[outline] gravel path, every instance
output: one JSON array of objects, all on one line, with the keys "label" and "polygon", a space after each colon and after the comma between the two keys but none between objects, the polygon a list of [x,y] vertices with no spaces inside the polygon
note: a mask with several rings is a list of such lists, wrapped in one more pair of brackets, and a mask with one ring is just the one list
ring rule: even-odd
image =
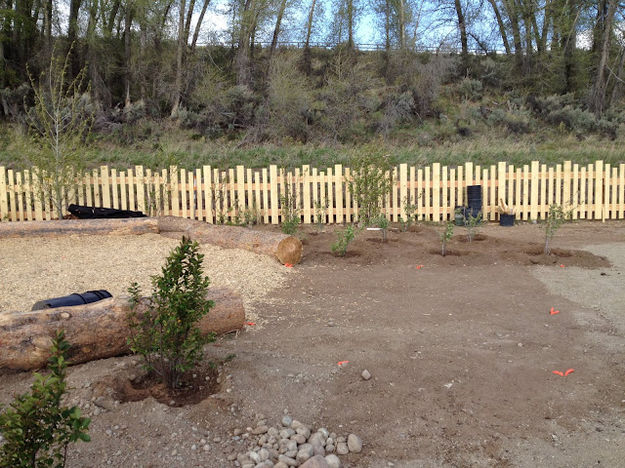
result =
[{"label": "gravel path", "polygon": [[[0,311],[15,310],[29,310],[36,301],[94,289],[106,289],[115,296],[126,294],[126,289],[132,281],[137,281],[146,296],[151,290],[150,277],[158,273],[170,251],[178,244],[177,240],[166,238],[156,234],[146,234],[139,236],[74,236],[55,238],[4,239],[0,241]],[[255,321],[254,304],[284,283],[292,271],[286,269],[273,259],[268,257],[237,249],[228,250],[208,245],[201,245],[201,252],[205,255],[204,262],[205,272],[214,286],[227,286],[237,290],[242,294],[248,318]]]}]

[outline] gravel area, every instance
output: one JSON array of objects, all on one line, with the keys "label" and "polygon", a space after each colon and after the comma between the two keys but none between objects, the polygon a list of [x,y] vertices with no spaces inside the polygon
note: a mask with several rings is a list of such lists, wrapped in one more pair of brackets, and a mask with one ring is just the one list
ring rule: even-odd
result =
[{"label": "gravel area", "polygon": [[[157,234],[147,234],[138,236],[73,236],[53,238],[4,239],[0,241],[0,311],[15,310],[30,310],[33,304],[38,300],[97,289],[105,289],[115,296],[126,294],[127,288],[132,281],[137,281],[146,296],[151,290],[150,276],[158,274],[170,251],[178,244],[178,240],[166,238]],[[205,274],[210,278],[212,285],[232,287],[242,294],[248,320],[257,320],[253,305],[274,289],[282,285],[293,271],[285,268],[272,258],[242,250],[221,248],[209,245],[201,245],[201,251],[204,255]]]}]

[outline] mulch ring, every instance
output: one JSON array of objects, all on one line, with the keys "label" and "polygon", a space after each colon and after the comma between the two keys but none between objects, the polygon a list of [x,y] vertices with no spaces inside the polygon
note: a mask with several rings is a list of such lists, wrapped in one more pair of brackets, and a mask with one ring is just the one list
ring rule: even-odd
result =
[{"label": "mulch ring", "polygon": [[199,403],[219,391],[221,385],[218,381],[219,373],[217,366],[210,362],[203,363],[194,370],[184,373],[180,387],[172,390],[166,386],[155,372],[149,372],[134,378],[118,377],[113,381],[113,388],[116,395],[116,399],[123,403],[141,401],[151,397],[163,404],[173,407],[180,407]]}]

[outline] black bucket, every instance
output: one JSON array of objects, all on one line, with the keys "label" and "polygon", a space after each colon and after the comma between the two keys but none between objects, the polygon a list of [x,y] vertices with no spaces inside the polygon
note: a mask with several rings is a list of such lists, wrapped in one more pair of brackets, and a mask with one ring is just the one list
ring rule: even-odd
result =
[{"label": "black bucket", "polygon": [[499,221],[500,226],[514,226],[515,219],[515,215],[513,214],[501,214],[500,217],[500,223]]},{"label": "black bucket", "polygon": [[99,301],[100,300],[112,297],[112,296],[107,290],[94,290],[92,291],[88,291],[81,294],[76,293],[66,296],[48,299],[40,301],[34,304],[31,310],[37,310],[70,306],[82,305]]}]

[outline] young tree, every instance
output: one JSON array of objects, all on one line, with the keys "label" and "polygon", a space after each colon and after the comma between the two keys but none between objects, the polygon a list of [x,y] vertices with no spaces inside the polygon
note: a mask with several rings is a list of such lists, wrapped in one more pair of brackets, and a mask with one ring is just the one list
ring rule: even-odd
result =
[{"label": "young tree", "polygon": [[81,440],[87,442],[91,440],[87,432],[91,420],[82,416],[78,407],[62,407],[61,402],[66,390],[67,351],[71,345],[65,340],[63,331],[58,331],[52,342],[52,355],[49,360],[50,375],[44,376],[35,372],[35,380],[29,393],[17,396],[8,409],[0,413],[0,428],[4,441],[0,448],[0,466],[9,468],[64,467],[69,444]]},{"label": "young tree", "polygon": [[143,310],[137,307],[140,302],[140,292],[137,284],[133,283],[129,289],[131,296],[131,310],[128,319],[131,335],[129,342],[132,351],[141,355],[147,369],[155,372],[170,389],[179,387],[183,373],[193,368],[201,358],[204,344],[214,339],[214,335],[203,336],[196,323],[205,316],[215,304],[206,298],[210,279],[203,276],[202,260],[204,256],[199,253],[199,244],[183,237],[180,245],[171,252],[160,275],[152,277],[153,289],[150,304]]},{"label": "young tree", "polygon": [[77,177],[83,166],[82,152],[85,147],[84,142],[90,133],[93,119],[93,115],[89,107],[88,94],[89,86],[84,84],[86,69],[82,69],[72,81],[68,79],[71,56],[71,49],[63,61],[53,53],[47,70],[40,75],[38,83],[30,76],[34,97],[34,107],[27,109],[27,118],[30,128],[30,133],[34,146],[29,146],[27,157],[33,166],[33,173],[36,177],[36,189],[38,194],[49,196],[55,208],[58,218],[62,220],[66,200],[72,195]]}]

